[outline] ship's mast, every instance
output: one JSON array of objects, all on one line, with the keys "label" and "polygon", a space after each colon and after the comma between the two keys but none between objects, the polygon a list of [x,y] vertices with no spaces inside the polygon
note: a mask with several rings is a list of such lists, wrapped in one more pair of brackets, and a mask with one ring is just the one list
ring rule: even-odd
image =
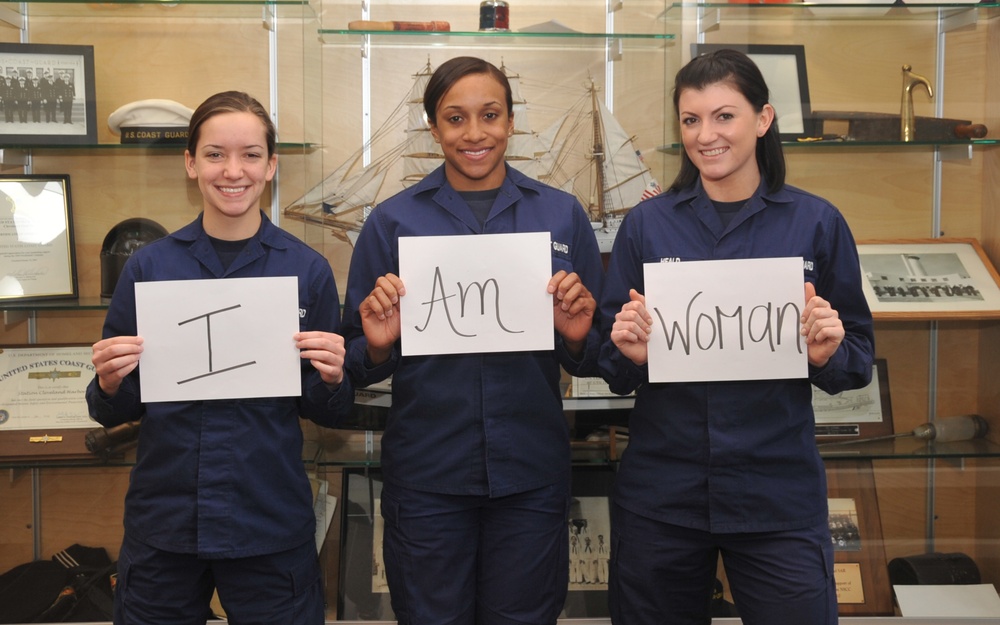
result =
[{"label": "ship's mast", "polygon": [[595,194],[597,202],[597,215],[591,215],[598,221],[603,222],[605,216],[606,204],[605,191],[606,187],[604,163],[605,157],[603,139],[604,135],[599,105],[597,99],[597,89],[591,80],[590,88],[592,103],[593,149],[593,161],[596,168],[595,184],[596,184]]}]

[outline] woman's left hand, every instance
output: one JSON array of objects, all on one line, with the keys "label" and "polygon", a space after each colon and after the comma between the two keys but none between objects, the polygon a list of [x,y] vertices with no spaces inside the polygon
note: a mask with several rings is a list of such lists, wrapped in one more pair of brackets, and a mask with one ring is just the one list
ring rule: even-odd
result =
[{"label": "woman's left hand", "polygon": [[334,386],[341,384],[343,377],[343,366],[346,352],[343,337],[337,334],[319,331],[298,332],[293,337],[300,352],[300,357],[308,360],[317,370],[326,384]]},{"label": "woman's left hand", "polygon": [[596,301],[590,291],[585,287],[577,273],[568,273],[564,270],[560,270],[548,281],[547,292],[553,295],[553,307],[554,327],[562,337],[571,354],[577,355],[582,351],[588,332],[592,326],[594,314],[596,310]]},{"label": "woman's left hand", "polygon": [[806,341],[809,364],[818,367],[823,367],[837,350],[845,335],[845,330],[837,312],[832,307],[830,303],[816,294],[815,284],[806,281],[805,286],[805,298],[806,304],[800,320],[802,325],[800,332]]}]

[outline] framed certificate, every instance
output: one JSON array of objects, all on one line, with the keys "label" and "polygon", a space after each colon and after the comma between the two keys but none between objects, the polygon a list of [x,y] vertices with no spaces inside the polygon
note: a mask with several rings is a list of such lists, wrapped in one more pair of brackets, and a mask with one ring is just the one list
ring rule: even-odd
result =
[{"label": "framed certificate", "polygon": [[11,348],[0,348],[0,460],[18,460],[93,457],[88,451],[85,442],[86,433],[100,426],[89,417],[85,394],[87,386],[94,375],[94,368],[91,362],[92,346],[56,346],[28,345]]},{"label": "framed certificate", "polygon": [[0,302],[26,300],[61,298],[75,298],[78,294],[69,175],[0,175]]}]

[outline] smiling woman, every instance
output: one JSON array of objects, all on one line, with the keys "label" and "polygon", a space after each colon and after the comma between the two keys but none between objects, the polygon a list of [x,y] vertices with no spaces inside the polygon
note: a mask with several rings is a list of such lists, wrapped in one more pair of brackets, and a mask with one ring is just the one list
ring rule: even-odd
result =
[{"label": "smiling woman", "polygon": [[[613,623],[633,625],[707,623],[720,551],[738,611],[746,625],[785,623],[835,624],[838,619],[824,467],[815,444],[811,384],[830,394],[865,386],[871,378],[874,347],[872,317],[864,298],[855,242],[843,216],[828,201],[785,184],[785,163],[767,85],[758,67],[742,52],[723,49],[695,57],[677,73],[673,94],[684,146],[681,170],[668,192],[638,204],[625,217],[610,259],[601,313],[606,335],[599,364],[614,393],[636,392],[635,408],[629,418],[630,444],[617,472],[612,513],[612,544],[609,591]],[[752,298],[742,318],[732,306],[698,311],[693,298],[679,299],[689,306],[691,329],[676,337],[686,320],[656,324],[654,317],[666,275],[649,269],[661,258],[688,265],[695,283],[724,284],[724,296],[750,281],[735,271],[765,259],[794,259],[787,276],[776,267],[757,271],[755,278],[801,290],[798,301],[781,297],[762,307]],[[781,362],[782,350],[760,349],[747,370],[728,378],[723,367],[705,368],[712,375],[661,384],[650,357],[664,340],[721,351],[726,330],[727,349],[741,344],[767,347],[784,325],[787,348],[803,346],[809,367],[792,375],[758,375]],[[727,261],[729,270],[721,280],[696,264],[700,261]]]},{"label": "smiling woman", "polygon": [[[498,188],[505,177],[505,154],[509,138],[514,131],[512,96],[505,76],[497,70],[502,80],[492,73],[474,73],[463,76],[452,84],[436,99],[425,99],[425,106],[432,136],[441,145],[445,160],[445,174],[450,184],[458,191],[480,191]],[[442,74],[437,81],[432,80],[427,86],[430,93],[447,84]]]},{"label": "smiling woman", "polygon": [[197,181],[203,197],[204,225],[207,233],[214,238],[229,241],[246,240],[256,232],[261,223],[260,200],[266,185],[274,176],[277,165],[277,156],[275,152],[275,131],[273,123],[260,106],[239,107],[239,96],[224,93],[214,97],[201,106],[192,116],[185,161],[188,176]]},{"label": "smiling woman", "polygon": [[[568,428],[561,406],[560,365],[574,375],[593,375],[599,336],[592,322],[603,271],[595,234],[586,213],[574,196],[525,176],[505,162],[505,153],[513,128],[511,87],[502,71],[480,58],[458,57],[441,64],[428,81],[424,95],[425,112],[446,162],[411,187],[378,205],[364,224],[352,257],[344,320],[348,351],[347,368],[361,387],[392,377],[392,406],[382,442],[383,485],[381,510],[385,523],[383,553],[392,606],[398,623],[448,622],[457,625],[516,623],[554,624],[564,605],[568,586],[567,515],[570,491],[570,454]],[[532,328],[551,341],[548,349],[501,349],[467,346],[460,353],[403,355],[400,307],[426,301],[403,259],[410,237],[440,238],[450,253],[467,243],[475,249],[461,256],[487,263],[472,280],[484,280],[479,287],[461,279],[465,292],[448,296],[452,306],[464,296],[471,309],[492,287],[485,278],[501,275],[495,266],[509,262],[505,256],[484,253],[484,236],[511,237],[530,233],[545,237],[532,272],[516,279],[543,307]]]},{"label": "smiling woman", "polygon": [[[353,388],[343,372],[344,342],[339,334],[339,295],[329,263],[322,255],[270,222],[260,210],[260,198],[277,165],[273,122],[257,100],[242,92],[223,92],[206,99],[191,116],[185,162],[188,176],[197,181],[203,196],[200,215],[185,227],[138,249],[126,262],[108,308],[101,340],[92,347],[96,377],[86,389],[90,415],[106,428],[141,419],[141,438],[125,504],[125,529],[115,595],[115,623],[162,623],[165,613],[182,614],[185,622],[204,622],[215,589],[230,620],[319,624],[324,621],[324,605],[317,553],[311,488],[302,463],[302,417],[332,428],[352,410]],[[199,352],[192,347],[179,359],[163,358],[164,333],[137,334],[168,318],[162,307],[146,307],[145,294],[183,286],[186,295],[231,289],[247,280],[261,296],[284,302],[280,323],[250,323],[253,331],[240,332],[239,340],[258,355],[275,343],[298,350],[299,366],[291,369],[292,392],[275,393],[225,377],[212,378],[228,392],[213,397],[157,396],[154,381],[190,379],[162,375],[173,361],[197,359]],[[283,297],[274,289],[275,280],[292,283]],[[208,318],[200,311],[193,326],[204,332]],[[250,306],[232,306],[232,310],[250,311]],[[147,384],[142,385],[143,358]]]}]

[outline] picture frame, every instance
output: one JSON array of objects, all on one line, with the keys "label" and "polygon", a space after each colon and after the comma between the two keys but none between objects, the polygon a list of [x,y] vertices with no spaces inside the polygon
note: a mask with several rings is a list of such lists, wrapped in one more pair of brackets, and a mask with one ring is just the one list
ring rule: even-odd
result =
[{"label": "picture frame", "polygon": [[70,176],[66,174],[20,174],[16,175],[0,175],[0,302],[10,302],[68,298],[77,298],[78,292]]},{"label": "picture frame", "polygon": [[[891,616],[893,612],[892,592],[889,580],[885,547],[873,467],[870,459],[839,459],[826,465],[828,496],[828,501],[838,502],[850,501],[853,509],[853,518],[859,541],[849,549],[835,549],[833,564],[839,616]],[[831,539],[836,537],[831,530]],[[830,510],[837,510],[835,504]]]},{"label": "picture frame", "polygon": [[815,436],[818,444],[843,441],[847,442],[894,434],[887,360],[877,357],[873,364],[872,381],[865,387],[831,395],[813,386],[813,406],[815,418]]},{"label": "picture frame", "polygon": [[94,376],[94,367],[91,362],[92,346],[88,344],[66,344],[62,345],[20,345],[0,348],[0,463],[46,460],[100,460],[86,448],[87,433],[101,426],[90,418],[85,399],[86,388]]},{"label": "picture frame", "polygon": [[951,320],[1000,318],[1000,277],[978,240],[971,238],[930,238],[926,239],[861,240],[857,244],[863,275],[863,289],[874,319],[879,320]]},{"label": "picture frame", "polygon": [[[0,144],[11,146],[97,144],[97,132],[94,59],[94,46],[74,45],[0,43],[0,74],[5,83],[0,122]],[[8,88],[14,90],[13,102]]]},{"label": "picture frame", "polygon": [[761,71],[770,91],[770,102],[775,108],[781,141],[795,141],[800,138],[818,136],[816,120],[812,119],[805,52],[805,46],[799,44],[699,43],[691,44],[692,58],[703,54],[721,49],[732,49],[742,52],[751,58]]}]

